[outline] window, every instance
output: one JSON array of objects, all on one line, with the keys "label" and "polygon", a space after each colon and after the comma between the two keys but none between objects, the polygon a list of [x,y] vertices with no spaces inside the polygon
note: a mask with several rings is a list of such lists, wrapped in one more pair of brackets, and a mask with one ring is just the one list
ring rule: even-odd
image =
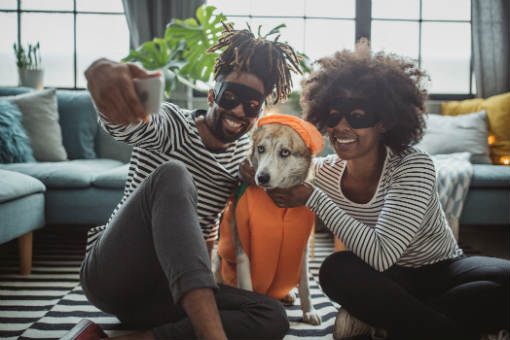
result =
[{"label": "window", "polygon": [[431,78],[429,92],[433,94],[443,94],[471,95],[473,92],[471,60],[471,9],[469,0],[372,0],[372,17],[371,38],[373,49],[390,51],[417,59],[419,63],[428,73]]},{"label": "window", "polygon": [[[243,0],[239,1],[233,0],[208,0],[207,3],[216,7],[226,15],[229,20],[233,22],[236,28],[245,28],[247,22],[255,33],[259,25],[263,26],[261,31],[263,35],[276,26],[285,23],[287,27],[281,30],[281,36],[279,40],[288,42],[296,51],[303,52],[313,60],[323,56],[331,54],[335,51],[346,48],[350,49],[354,48],[355,18],[355,0],[299,0]],[[294,87],[299,88],[300,77],[293,76]]]},{"label": "window", "polygon": [[222,12],[238,27],[248,22],[254,31],[262,24],[262,32],[284,22],[288,27],[283,29],[280,40],[289,42],[296,50],[306,53],[312,60],[328,55],[343,48],[353,49],[357,36],[368,36],[375,51],[384,50],[413,58],[427,71],[431,78],[428,88],[431,98],[462,98],[472,96],[474,87],[471,57],[471,15],[470,0],[326,0],[208,0],[208,4],[216,6]]},{"label": "window", "polygon": [[12,45],[16,42],[25,45],[39,41],[44,72],[44,86],[63,88],[82,88],[86,86],[86,81],[83,75],[84,71],[92,61],[100,57],[107,57],[118,61],[129,53],[129,34],[121,0],[111,0],[107,1],[97,0],[0,0],[0,28],[3,36],[0,42],[0,85],[16,86],[18,82],[16,63]]}]

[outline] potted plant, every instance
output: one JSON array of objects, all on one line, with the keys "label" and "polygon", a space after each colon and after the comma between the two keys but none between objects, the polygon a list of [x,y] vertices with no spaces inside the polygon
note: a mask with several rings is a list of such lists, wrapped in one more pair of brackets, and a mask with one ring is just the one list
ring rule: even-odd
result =
[{"label": "potted plant", "polygon": [[[165,91],[167,98],[175,89],[174,100],[186,102],[187,106],[191,107],[192,90],[206,92],[206,86],[200,83],[207,83],[211,78],[217,53],[207,54],[206,50],[217,42],[223,28],[222,23],[227,21],[226,17],[221,13],[216,14],[214,6],[201,5],[196,11],[196,18],[189,18],[184,20],[174,19],[167,25],[164,37],[145,42],[138,49],[130,51],[129,55],[121,61],[126,62],[139,62],[146,70],[159,70],[165,77]],[[187,86],[177,86],[179,83]]]},{"label": "potted plant", "polygon": [[18,67],[19,81],[19,85],[39,89],[43,89],[43,72],[41,65],[40,45],[38,41],[35,45],[28,44],[28,49],[26,49],[21,45],[13,44],[13,46],[16,58],[16,63]]},{"label": "potted plant", "polygon": [[[165,92],[167,97],[175,90],[172,100],[178,104],[182,101],[186,103],[188,108],[191,108],[192,89],[206,94],[213,76],[215,62],[219,53],[206,53],[208,49],[217,43],[223,29],[223,23],[227,24],[228,20],[224,13],[216,13],[216,7],[203,5],[196,10],[195,18],[189,18],[184,20],[174,19],[168,24],[163,38],[158,38],[145,42],[137,50],[131,50],[128,56],[122,59],[123,62],[139,62],[146,70],[158,70],[165,76]],[[286,24],[279,24],[262,37],[260,25],[257,31],[259,37],[266,38],[272,35],[280,35],[280,28],[285,28]],[[303,54],[299,52],[301,66],[305,71],[310,72],[310,60]],[[187,86],[187,93],[184,86],[178,86],[179,83]]]}]

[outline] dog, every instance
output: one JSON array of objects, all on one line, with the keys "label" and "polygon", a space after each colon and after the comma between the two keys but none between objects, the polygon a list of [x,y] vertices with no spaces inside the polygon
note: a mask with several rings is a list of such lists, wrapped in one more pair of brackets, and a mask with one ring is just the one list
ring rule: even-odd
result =
[{"label": "dog", "polygon": [[213,269],[216,281],[271,296],[277,299],[292,303],[294,298],[290,291],[297,285],[303,314],[303,321],[318,326],[322,319],[314,309],[310,299],[308,268],[308,239],[311,234],[315,217],[307,207],[287,208],[278,208],[264,191],[273,188],[289,188],[302,183],[307,179],[313,154],[323,149],[322,137],[317,129],[311,124],[293,116],[281,115],[271,115],[260,119],[257,128],[252,134],[253,145],[248,158],[255,172],[255,185],[242,185],[236,194],[241,199],[231,201],[225,211],[220,228],[220,236],[216,255],[213,260]]}]

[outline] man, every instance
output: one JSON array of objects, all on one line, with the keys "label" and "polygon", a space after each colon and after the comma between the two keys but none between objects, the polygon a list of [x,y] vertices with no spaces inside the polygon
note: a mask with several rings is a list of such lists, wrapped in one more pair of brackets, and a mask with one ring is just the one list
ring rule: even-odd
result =
[{"label": "man", "polygon": [[[251,144],[246,134],[253,126],[269,95],[275,94],[274,102],[286,98],[291,88],[290,71],[300,72],[296,55],[289,45],[254,37],[248,30],[238,31],[227,25],[219,42],[210,51],[226,47],[217,60],[215,67],[215,88],[208,93],[209,110],[186,111],[170,103],[162,104],[159,114],[148,116],[137,97],[133,87],[133,79],[152,76],[133,65],[116,63],[102,58],[95,62],[85,72],[89,89],[104,127],[116,139],[134,145],[124,196],[107,224],[105,231],[97,240],[84,260],[81,271],[81,284],[89,300],[102,311],[115,315],[123,322],[144,332],[121,337],[143,339],[166,338],[205,338],[209,339],[244,338],[282,338],[288,329],[286,314],[279,302],[266,296],[216,284],[210,269],[210,253],[217,235],[219,218],[238,179],[238,168]],[[79,324],[64,338],[81,339],[106,336],[98,326],[89,321]]]}]

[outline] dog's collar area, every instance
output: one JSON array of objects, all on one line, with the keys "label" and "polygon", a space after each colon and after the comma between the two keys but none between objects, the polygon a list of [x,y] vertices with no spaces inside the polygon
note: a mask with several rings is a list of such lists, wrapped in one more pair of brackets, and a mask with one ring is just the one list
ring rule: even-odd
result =
[{"label": "dog's collar area", "polygon": [[230,82],[217,82],[213,90],[214,96],[214,102],[227,110],[232,109],[240,104],[243,104],[244,113],[247,117],[254,118],[258,116],[261,111],[264,98],[263,94],[253,88],[242,84]]}]

